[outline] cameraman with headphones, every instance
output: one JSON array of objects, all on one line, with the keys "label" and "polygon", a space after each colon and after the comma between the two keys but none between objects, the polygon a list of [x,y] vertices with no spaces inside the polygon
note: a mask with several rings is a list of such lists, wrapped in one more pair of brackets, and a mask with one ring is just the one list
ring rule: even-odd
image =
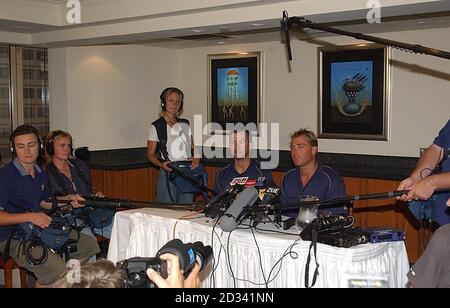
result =
[{"label": "cameraman with headphones", "polygon": [[[72,157],[73,147],[73,138],[68,132],[57,130],[49,133],[46,138],[45,143],[45,151],[50,161],[47,162],[45,169],[48,175],[50,182],[51,192],[54,196],[77,195],[83,201],[81,196],[86,196],[105,197],[103,193],[96,190],[93,185],[89,167],[81,160]],[[112,222],[114,215],[114,211],[107,209],[99,209],[85,208],[74,211],[76,216],[85,217],[86,222],[82,221],[78,221],[79,224],[87,224],[86,228],[83,228],[82,232],[93,237],[95,233],[107,238],[111,238],[112,226]],[[90,218],[95,215],[99,217],[99,222],[95,222]],[[88,213],[93,210],[97,213]]]},{"label": "cameraman with headphones", "polygon": [[162,112],[160,118],[153,122],[149,130],[147,148],[147,158],[156,166],[160,168],[157,184],[157,202],[188,203],[193,202],[194,197],[194,193],[183,193],[173,182],[169,180],[169,173],[173,170],[167,165],[171,162],[186,161],[191,161],[191,169],[198,168],[200,160],[197,155],[192,156],[192,151],[194,147],[192,135],[188,120],[179,118],[183,109],[184,93],[179,89],[174,87],[170,87],[163,90],[160,96]]},{"label": "cameraman with headphones", "polygon": [[[15,159],[0,169],[0,250],[5,260],[9,255],[20,266],[34,273],[37,278],[36,287],[48,285],[56,281],[60,275],[66,271],[66,263],[59,255],[48,250],[47,259],[40,264],[34,266],[28,262],[27,257],[24,253],[25,247],[29,247],[29,242],[24,243],[12,238],[19,224],[30,222],[36,226],[44,229],[50,226],[52,218],[42,212],[42,208],[51,208],[53,204],[45,201],[50,195],[48,176],[42,171],[36,163],[43,146],[37,129],[28,125],[22,125],[15,129],[10,138],[11,144],[11,150],[14,154]],[[100,252],[99,246],[95,240],[85,235],[81,234],[77,244],[77,251],[70,254],[71,258],[78,259],[83,262]],[[59,198],[59,200],[72,200],[72,207],[79,207],[78,198],[75,194]],[[30,252],[33,258],[39,258],[43,253],[43,247],[38,246]]]}]

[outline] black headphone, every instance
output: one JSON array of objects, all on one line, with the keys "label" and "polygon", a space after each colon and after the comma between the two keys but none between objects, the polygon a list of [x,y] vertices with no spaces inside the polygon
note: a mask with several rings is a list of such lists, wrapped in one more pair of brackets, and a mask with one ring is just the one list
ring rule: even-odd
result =
[{"label": "black headphone", "polygon": [[165,89],[164,89],[161,94],[160,97],[161,103],[161,107],[163,111],[166,111],[166,98],[171,92],[176,93],[180,95],[180,106],[179,111],[180,113],[183,109],[184,93],[179,89],[175,87],[169,87]]},{"label": "black headphone", "polygon": [[22,135],[33,134],[37,137],[38,144],[40,151],[43,149],[43,144],[39,132],[35,127],[28,125],[21,125],[16,128],[12,133],[10,137],[10,150],[13,155],[16,156],[14,140],[15,140],[15,138]]},{"label": "black headphone", "polygon": [[46,139],[45,144],[45,149],[47,154],[52,157],[55,155],[54,142],[55,139],[59,136],[63,135],[64,137],[68,137],[70,141],[70,154],[73,155],[73,141],[72,136],[68,133],[64,131],[60,130],[56,130],[49,133]]}]

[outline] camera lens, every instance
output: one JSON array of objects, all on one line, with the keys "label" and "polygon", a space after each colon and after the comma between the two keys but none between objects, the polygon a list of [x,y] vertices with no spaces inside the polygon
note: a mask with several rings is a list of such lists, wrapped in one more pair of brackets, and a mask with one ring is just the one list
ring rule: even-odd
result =
[{"label": "camera lens", "polygon": [[128,286],[131,288],[141,287],[145,286],[147,282],[147,278],[146,273],[140,272],[131,272],[133,273],[129,273],[127,281]]}]

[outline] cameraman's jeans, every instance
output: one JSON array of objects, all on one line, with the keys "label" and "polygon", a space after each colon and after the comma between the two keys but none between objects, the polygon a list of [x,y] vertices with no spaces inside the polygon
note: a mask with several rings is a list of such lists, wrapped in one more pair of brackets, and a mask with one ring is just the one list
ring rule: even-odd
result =
[{"label": "cameraman's jeans", "polygon": [[[37,278],[39,283],[43,285],[48,285],[53,283],[60,278],[60,276],[68,270],[66,263],[61,256],[48,250],[48,259],[42,264],[34,266],[27,261],[26,255],[22,254],[24,245],[21,245],[21,242],[13,239],[11,242],[9,255],[20,267],[24,268],[33,273]],[[70,254],[70,259],[86,259],[99,253],[100,249],[96,240],[84,234],[80,234],[79,240],[77,244],[77,251]],[[37,258],[42,255],[42,247],[36,247],[32,254],[33,257]],[[0,242],[0,252],[3,253],[7,241]],[[70,236],[73,240],[77,235],[73,230]]]},{"label": "cameraman's jeans", "polygon": [[[94,228],[95,235],[96,234],[97,234],[109,239],[111,238],[113,222],[111,224],[101,229]],[[97,239],[92,230],[89,226],[85,228],[80,232],[96,240],[97,242]],[[97,260],[96,255],[93,255],[89,260],[89,262],[94,262]],[[76,223],[79,227],[83,222],[84,221],[80,219],[76,219]]]},{"label": "cameraman's jeans", "polygon": [[[157,202],[168,203],[192,203],[194,199],[194,193],[184,193],[179,190],[176,185],[171,182],[168,178],[168,172],[162,169],[160,169],[158,178],[157,183]],[[169,191],[170,188],[170,193]]]}]

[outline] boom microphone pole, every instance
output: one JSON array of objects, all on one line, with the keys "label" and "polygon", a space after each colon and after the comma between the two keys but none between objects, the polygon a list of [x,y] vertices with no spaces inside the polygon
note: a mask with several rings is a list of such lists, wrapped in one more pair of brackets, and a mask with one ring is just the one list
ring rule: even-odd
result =
[{"label": "boom microphone pole", "polygon": [[[388,46],[405,51],[414,53],[419,54],[425,54],[442,58],[450,59],[450,52],[440,50],[423,46],[416,44],[410,44],[363,34],[359,33],[351,32],[338,29],[331,27],[320,25],[313,22],[302,17],[296,17],[296,16],[287,18],[287,13],[285,10],[283,13],[283,17],[281,21],[282,29],[285,33],[293,26],[291,25],[296,25],[301,28],[307,28],[319,30],[326,32],[347,36],[362,40],[373,42],[386,46]],[[288,43],[288,40],[285,42]]]},{"label": "boom microphone pole", "polygon": [[[394,191],[378,193],[340,197],[322,201],[300,201],[299,203],[295,204],[282,205],[280,204],[270,206],[270,209],[275,210],[280,210],[299,209],[303,207],[317,206],[324,208],[333,207],[337,204],[347,204],[351,203],[355,201],[370,200],[379,199],[388,199],[398,197],[403,195],[408,194],[409,190],[401,190],[397,191]],[[450,189],[437,189],[433,194],[445,193],[449,192]]]},{"label": "boom microphone pole", "polygon": [[[116,199],[96,197],[82,196],[85,201],[79,201],[79,204],[90,206],[97,208],[103,208],[115,210],[120,209],[129,209],[152,208],[177,210],[204,211],[204,205],[199,202],[178,204],[170,203],[166,203],[146,201],[136,201],[121,199]],[[70,200],[57,200],[58,204],[64,204],[63,206],[59,206],[58,210],[70,206],[72,201]],[[51,202],[50,200],[46,200],[46,202]]]}]

